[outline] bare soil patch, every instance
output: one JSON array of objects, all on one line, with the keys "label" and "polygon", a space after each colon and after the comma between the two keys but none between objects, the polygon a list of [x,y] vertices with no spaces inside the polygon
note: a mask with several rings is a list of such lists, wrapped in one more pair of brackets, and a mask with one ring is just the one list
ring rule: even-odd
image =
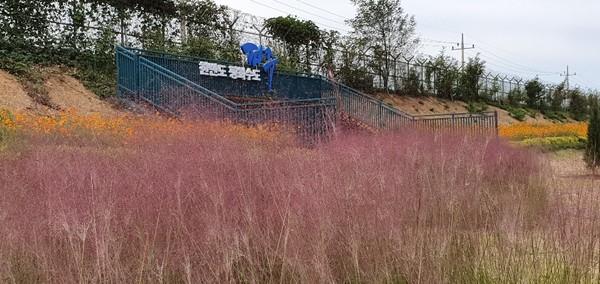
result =
[{"label": "bare soil patch", "polygon": [[0,70],[0,109],[6,109],[16,111],[30,110],[43,115],[57,113],[58,110],[67,110],[72,109],[81,114],[86,115],[97,113],[103,116],[116,116],[124,113],[112,107],[110,103],[99,99],[96,95],[89,90],[75,78],[57,68],[43,68],[38,72],[43,72],[46,79],[42,87],[48,92],[53,110],[44,106],[32,99],[23,86],[16,77],[4,71]]},{"label": "bare soil patch", "polygon": [[[112,107],[111,103],[101,100],[93,93],[84,86],[75,78],[55,67],[43,70],[49,74],[44,84],[50,98],[51,104],[61,110],[73,109],[82,114],[87,115],[96,113],[106,116],[113,116],[123,114],[122,112]],[[411,115],[461,113],[467,112],[466,103],[459,101],[429,97],[414,97],[380,93],[373,96]],[[0,108],[19,111],[26,110],[33,110],[41,114],[54,112],[32,100],[16,77],[0,69]],[[500,125],[505,125],[520,122],[510,116],[507,111],[490,105],[488,111],[498,111],[498,121]],[[553,123],[543,118],[540,113],[534,118],[527,116],[525,121],[535,123]]]},{"label": "bare soil patch", "polygon": [[[439,114],[450,113],[464,113],[469,111],[466,109],[467,103],[460,101],[455,101],[447,99],[443,99],[432,97],[417,97],[392,94],[375,94],[374,97],[383,101],[406,113],[413,115]],[[519,121],[511,117],[507,111],[493,106],[488,106],[488,111],[497,111],[498,115],[498,123],[501,125],[506,125],[516,123],[520,122]],[[538,113],[535,118],[528,116],[525,119],[526,122],[535,123],[552,123],[551,121],[544,119],[542,115]]]},{"label": "bare soil patch", "polygon": [[62,110],[75,109],[79,114],[89,115],[97,113],[106,116],[114,116],[119,114],[119,111],[113,109],[109,103],[101,100],[93,93],[84,86],[76,79],[69,75],[63,74],[51,73],[44,84],[47,90],[53,104],[57,106]]},{"label": "bare soil patch", "polygon": [[0,109],[6,109],[20,111],[27,109],[30,109],[34,107],[34,103],[24,90],[16,77],[4,71],[0,70]]}]

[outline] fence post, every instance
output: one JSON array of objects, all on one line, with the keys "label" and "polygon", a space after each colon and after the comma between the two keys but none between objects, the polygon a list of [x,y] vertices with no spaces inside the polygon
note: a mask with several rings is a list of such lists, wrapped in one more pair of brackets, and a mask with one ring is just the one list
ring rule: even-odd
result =
[{"label": "fence post", "polygon": [[495,127],[495,132],[496,136],[499,136],[499,127],[498,118],[498,114],[497,110],[494,111]]},{"label": "fence post", "polygon": [[134,68],[133,68],[135,84],[134,97],[137,102],[140,98],[140,63],[139,56],[137,53],[133,52],[132,53],[135,59],[134,62]]},{"label": "fence post", "polygon": [[116,77],[117,87],[117,97],[118,99],[122,99],[123,97],[122,93],[120,89],[121,81],[122,80],[121,77],[122,77],[120,72],[121,68],[120,67],[122,63],[122,57],[121,53],[120,46],[117,45],[116,48],[116,71],[117,79]]},{"label": "fence post", "polygon": [[379,105],[378,112],[377,123],[380,129],[382,128],[382,120],[383,101],[381,100],[379,100]]}]

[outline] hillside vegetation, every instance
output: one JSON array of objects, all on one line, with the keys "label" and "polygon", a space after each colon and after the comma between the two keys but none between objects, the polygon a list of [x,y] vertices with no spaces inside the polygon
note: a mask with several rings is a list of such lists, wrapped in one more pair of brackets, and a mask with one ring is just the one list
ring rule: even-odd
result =
[{"label": "hillside vegetation", "polygon": [[[338,31],[322,30],[314,23],[291,17],[276,17],[255,23],[264,33],[265,42],[281,60],[278,68],[304,72],[333,73],[340,82],[370,93],[382,92],[388,94],[430,97],[447,100],[467,102],[467,110],[473,112],[491,108],[485,105],[492,105],[506,110],[510,117],[523,121],[545,118],[553,121],[584,120],[589,116],[591,93],[576,89],[567,90],[564,84],[544,85],[536,78],[506,82],[485,72],[485,62],[478,58],[469,58],[462,70],[456,61],[443,54],[433,56],[413,53],[412,46],[420,41],[414,30],[417,24],[413,16],[404,11],[399,0],[386,0],[379,3],[386,9],[380,9],[370,1],[354,1],[358,14],[348,22],[354,32],[351,37],[341,37]],[[151,1],[66,0],[9,0],[0,6],[0,68],[18,77],[27,93],[38,103],[52,107],[45,93],[39,87],[44,80],[38,68],[59,65],[68,68],[70,74],[101,98],[113,98],[116,92],[114,48],[115,44],[240,62],[239,46],[242,40],[262,41],[243,31],[248,25],[248,16],[208,0],[192,1],[155,0]],[[415,58],[409,63],[398,58]]]}]

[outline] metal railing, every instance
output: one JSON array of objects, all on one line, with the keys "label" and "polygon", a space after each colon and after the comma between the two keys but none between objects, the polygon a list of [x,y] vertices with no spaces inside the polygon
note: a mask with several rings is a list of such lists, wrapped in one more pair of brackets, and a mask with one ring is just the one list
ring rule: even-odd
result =
[{"label": "metal railing", "polygon": [[[431,115],[410,115],[368,95],[342,84],[337,84],[320,75],[293,74],[284,74],[290,82],[294,76],[310,80],[305,83],[312,91],[315,98],[293,99],[284,96],[282,101],[264,102],[237,103],[211,89],[219,89],[223,82],[210,81],[212,77],[198,75],[197,66],[199,58],[188,56],[118,47],[117,58],[119,85],[119,93],[133,93],[143,100],[162,110],[175,114],[184,111],[214,119],[227,119],[241,123],[264,123],[268,121],[278,121],[304,129],[304,137],[313,136],[323,138],[331,133],[335,124],[337,108],[347,116],[351,117],[370,127],[380,130],[393,130],[405,127],[414,127],[422,129],[459,131],[481,135],[497,135],[498,121],[496,112],[464,113],[455,113]],[[231,93],[241,96],[234,91],[244,82],[239,80],[234,84],[228,82]],[[262,97],[261,93],[245,93],[246,97]],[[336,107],[336,93],[340,95]]]},{"label": "metal railing", "polygon": [[307,143],[326,140],[333,132],[336,114],[335,98],[327,98],[292,100],[268,102],[236,103],[144,57],[138,55],[125,48],[117,47],[117,54],[119,98],[124,99],[131,98],[149,103],[156,108],[176,116],[187,114],[207,119],[226,120],[247,125],[253,125],[267,123],[280,123],[292,127],[302,142]]},{"label": "metal railing", "polygon": [[432,115],[423,115],[413,116],[415,127],[423,129],[433,129],[442,131],[463,132],[476,135],[498,135],[498,115],[496,111],[487,111],[489,112],[467,113],[460,113]]},{"label": "metal railing", "polygon": [[274,92],[269,92],[266,82],[268,74],[260,68],[261,82],[241,80],[237,80],[232,84],[231,78],[227,77],[210,76],[202,75],[199,71],[199,62],[208,62],[228,66],[242,67],[247,68],[244,64],[219,60],[202,58],[193,56],[183,55],[164,52],[143,50],[142,49],[126,48],[130,51],[163,67],[204,87],[224,96],[249,97],[260,98],[276,98],[280,100],[315,99],[320,98],[323,91],[321,88],[321,79],[319,75],[279,70],[275,71],[277,79],[273,81],[273,88]]},{"label": "metal railing", "polygon": [[[497,135],[498,127],[498,119],[497,112],[493,111],[472,113],[457,113],[422,115],[411,115],[401,111],[383,102],[342,84],[339,84],[337,88],[341,102],[340,111],[348,116],[358,120],[365,124],[376,129],[383,130],[393,130],[400,129],[404,127],[412,127],[429,130],[439,131],[446,130],[458,132],[464,132],[477,135]],[[324,78],[328,84],[332,85],[336,84]]]}]

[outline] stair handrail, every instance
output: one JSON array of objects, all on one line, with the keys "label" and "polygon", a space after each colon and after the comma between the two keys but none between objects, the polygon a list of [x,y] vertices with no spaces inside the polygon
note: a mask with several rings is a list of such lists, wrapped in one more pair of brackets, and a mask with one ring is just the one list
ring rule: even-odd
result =
[{"label": "stair handrail", "polygon": [[[240,109],[249,107],[270,106],[286,106],[300,102],[301,103],[309,103],[320,102],[324,104],[329,104],[335,99],[331,98],[319,98],[295,100],[292,102],[283,101],[269,102],[245,103],[237,103],[226,98],[213,91],[204,87],[152,61],[130,51],[131,50],[136,50],[138,49],[126,48],[119,46],[118,50],[130,56],[138,56],[140,63],[152,68],[170,78],[178,81],[183,85],[194,90],[202,95],[230,108]],[[155,52],[159,54],[163,52]],[[182,56],[186,58],[190,56]],[[170,55],[170,53],[164,53]]]}]

